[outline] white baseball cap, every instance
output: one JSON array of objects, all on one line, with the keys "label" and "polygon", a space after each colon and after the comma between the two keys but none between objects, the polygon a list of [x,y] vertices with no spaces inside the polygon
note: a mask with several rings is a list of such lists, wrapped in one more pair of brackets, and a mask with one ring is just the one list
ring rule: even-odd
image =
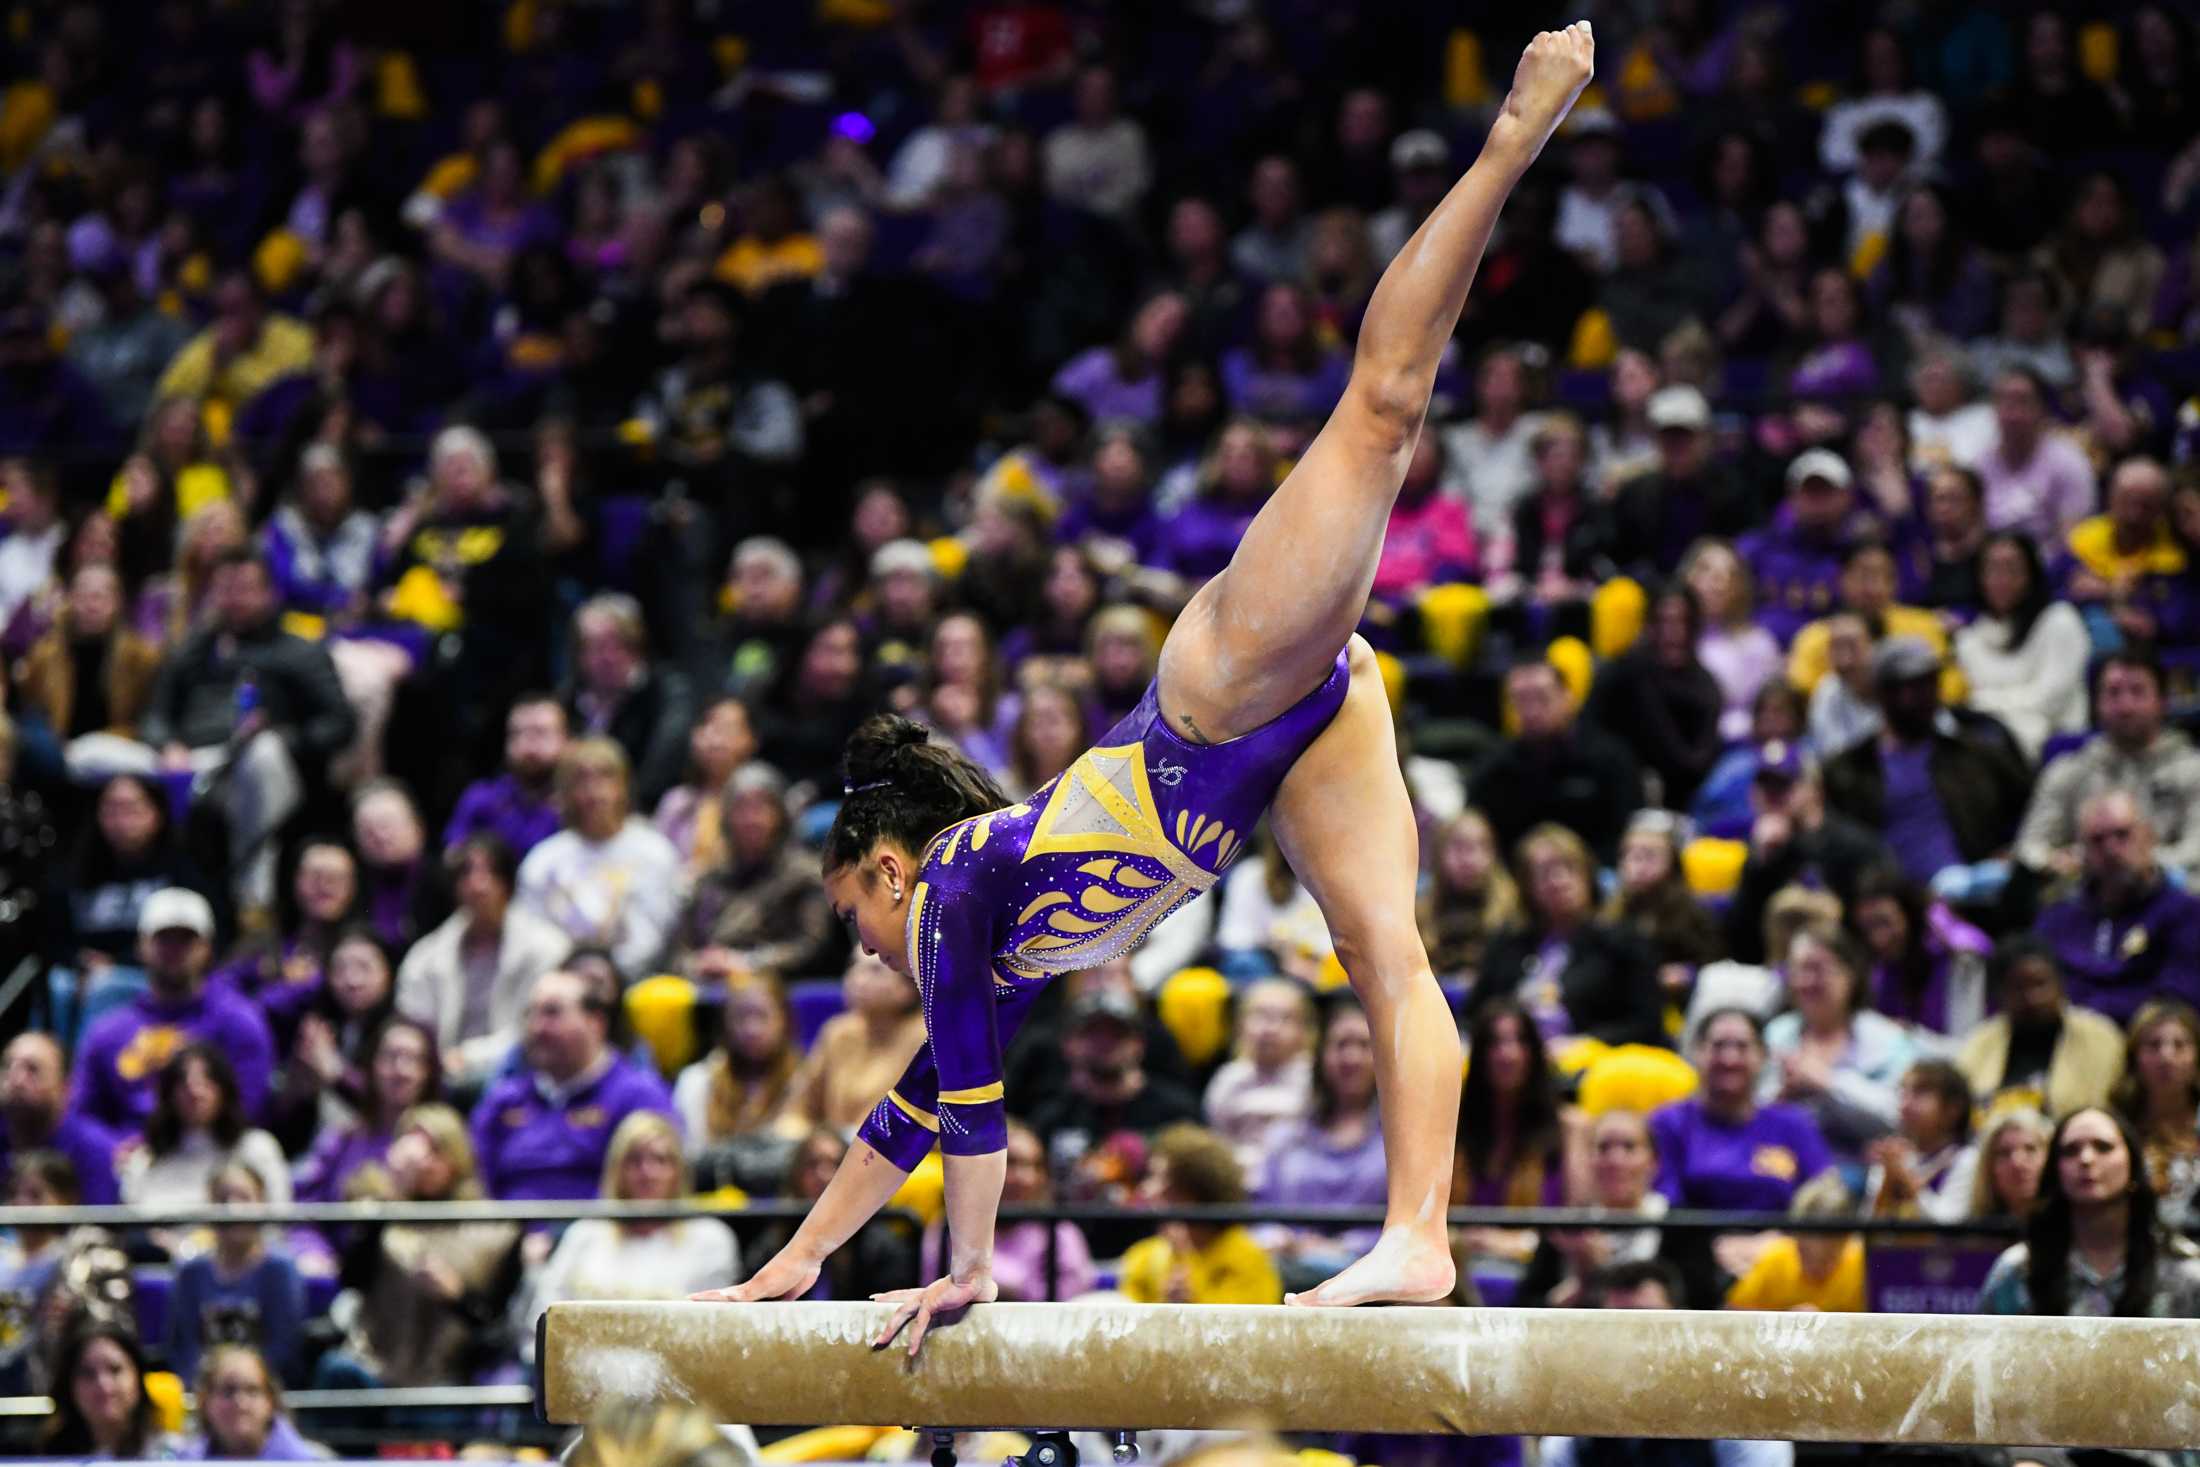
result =
[{"label": "white baseball cap", "polygon": [[170,887],[155,892],[146,901],[140,912],[138,930],[140,937],[149,937],[165,931],[187,930],[202,938],[212,938],[215,930],[214,914],[208,900],[198,892],[186,888]]},{"label": "white baseball cap", "polygon": [[1792,487],[1813,478],[1824,479],[1840,489],[1848,489],[1853,482],[1850,468],[1840,455],[1829,449],[1820,447],[1807,450],[1798,456],[1789,466],[1786,473],[1786,483]]},{"label": "white baseball cap", "polygon": [[1708,401],[1698,388],[1687,384],[1678,384],[1662,388],[1653,394],[1647,405],[1646,415],[1653,430],[1684,429],[1701,432],[1710,428],[1711,413]]}]

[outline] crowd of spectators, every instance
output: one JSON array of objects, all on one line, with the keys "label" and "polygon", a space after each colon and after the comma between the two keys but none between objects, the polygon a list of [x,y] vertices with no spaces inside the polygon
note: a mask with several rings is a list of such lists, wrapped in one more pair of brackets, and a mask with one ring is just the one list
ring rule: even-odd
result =
[{"label": "crowd of spectators", "polygon": [[[916,990],[837,930],[817,870],[847,733],[881,707],[921,719],[1020,798],[1042,788],[1137,703],[1174,612],[1217,569],[1338,400],[1373,283],[1471,159],[1519,44],[1550,16],[1412,2],[1042,0],[516,0],[506,7],[29,0],[0,31],[0,982],[0,1152],[13,1202],[814,1197],[924,1032]],[[2178,4],[1857,6],[1596,0],[1599,78],[1503,215],[1403,481],[1363,629],[1382,652],[1426,854],[1416,918],[1470,1044],[1453,1202],[1603,1207],[1605,1231],[1461,1230],[1461,1302],[1866,1308],[1868,1248],[1836,1232],[1721,1237],[1657,1226],[1668,1207],[2024,1223],[1979,1295],[1989,1310],[2200,1313],[2200,1259],[2182,1239],[2200,1197],[2200,591],[2200,32]],[[1322,1278],[1369,1239],[1288,1227],[1141,1223],[1139,1205],[1381,1203],[1384,1177],[1369,1038],[1316,906],[1267,837],[1129,959],[1056,982],[1009,1054],[1010,1199],[1123,1203],[1123,1222],[1004,1228],[1003,1293],[1258,1302]],[[58,1396],[61,1451],[302,1451],[279,1389],[515,1379],[537,1313],[560,1298],[675,1295],[736,1280],[777,1243],[707,1220],[21,1232],[0,1261],[0,1378]],[[903,1199],[931,1228],[867,1227],[816,1285],[837,1298],[914,1283],[943,1251],[920,1177]],[[158,1367],[199,1383],[199,1437],[165,1436],[142,1383]],[[159,1331],[113,1301],[156,1277]]]}]

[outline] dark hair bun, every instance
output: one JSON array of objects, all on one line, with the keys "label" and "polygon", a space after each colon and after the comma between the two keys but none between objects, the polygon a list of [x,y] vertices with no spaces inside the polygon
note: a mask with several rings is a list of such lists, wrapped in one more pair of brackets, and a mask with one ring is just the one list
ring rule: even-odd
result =
[{"label": "dark hair bun", "polygon": [[891,779],[895,776],[897,757],[903,749],[929,742],[929,731],[922,725],[894,714],[882,713],[865,720],[850,737],[844,752],[843,771],[845,783],[851,790]]}]

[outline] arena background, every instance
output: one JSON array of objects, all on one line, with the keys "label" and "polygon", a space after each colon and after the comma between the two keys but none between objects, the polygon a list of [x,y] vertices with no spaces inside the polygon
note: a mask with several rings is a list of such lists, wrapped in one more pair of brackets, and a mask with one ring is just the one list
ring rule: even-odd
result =
[{"label": "arena background", "polygon": [[[739,1279],[782,1241],[922,1032],[908,983],[849,950],[817,876],[847,733],[879,708],[913,715],[1027,795],[1136,703],[1164,631],[1338,402],[1374,279],[1475,154],[1529,36],[1578,12],[1433,0],[676,0],[469,5],[19,0],[0,26],[0,1016],[12,1247],[0,1259],[0,1418],[11,1450],[167,1455],[231,1436],[268,1455],[558,1446],[532,1412],[532,1320],[554,1299],[675,1296]],[[2200,1259],[2182,1239],[2200,1183],[2200,754],[2187,739],[2199,658],[2200,64],[2188,5],[1596,3],[1597,80],[1506,209],[1440,378],[1362,627],[1381,652],[1423,840],[1422,933],[1472,1046],[1455,1189],[1459,1305],[2195,1314]],[[1061,980],[1010,1056],[1011,1180],[998,1277],[1013,1297],[1266,1303],[1366,1244],[1383,1198],[1366,1037],[1316,909],[1260,841],[1128,962]],[[1785,1445],[1300,1436],[1287,1445],[1379,1462],[1788,1460]],[[820,1297],[850,1298],[932,1277],[940,1256],[937,1162],[827,1270]],[[2073,1116],[2133,1180],[2106,1234],[2048,1139]],[[772,1442],[782,1461],[923,1454],[916,1439],[848,1429]]]}]

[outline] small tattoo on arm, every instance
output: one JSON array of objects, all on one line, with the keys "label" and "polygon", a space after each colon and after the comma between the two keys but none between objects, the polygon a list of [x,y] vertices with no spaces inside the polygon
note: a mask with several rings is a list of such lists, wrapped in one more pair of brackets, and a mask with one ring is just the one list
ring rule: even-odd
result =
[{"label": "small tattoo on arm", "polygon": [[1194,719],[1189,715],[1181,715],[1181,721],[1186,731],[1190,733],[1193,737],[1203,743],[1209,742],[1206,735],[1199,729]]}]

